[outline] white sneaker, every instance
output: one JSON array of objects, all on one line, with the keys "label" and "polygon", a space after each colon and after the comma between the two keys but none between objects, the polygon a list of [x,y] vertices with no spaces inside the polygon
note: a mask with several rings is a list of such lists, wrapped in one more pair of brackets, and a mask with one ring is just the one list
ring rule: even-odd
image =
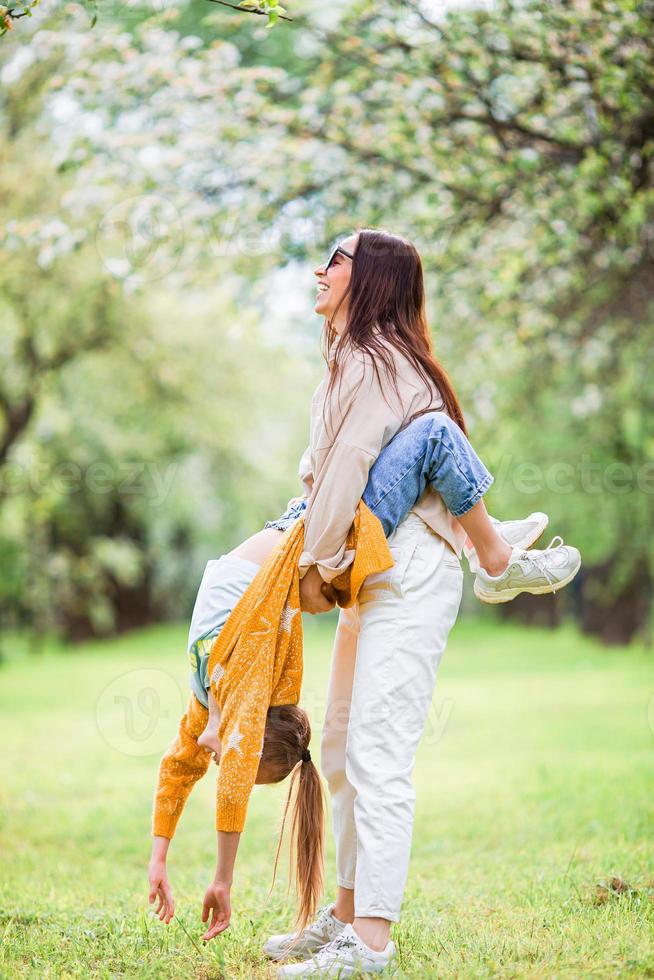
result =
[{"label": "white sneaker", "polygon": [[[337,937],[343,930],[346,924],[337,919],[332,913],[334,904],[320,908],[314,922],[308,925],[299,933],[289,933],[270,937],[263,948],[265,954],[271,959],[280,961],[289,957],[308,958]],[[297,936],[297,942],[292,945]]]},{"label": "white sneaker", "polygon": [[395,944],[390,940],[384,951],[378,952],[371,949],[358,937],[352,926],[348,924],[337,937],[306,961],[287,965],[278,969],[277,974],[278,978],[305,977],[336,977],[341,978],[350,977],[360,973],[380,973],[391,963],[395,956]]},{"label": "white sneaker", "polygon": [[[498,533],[510,546],[527,550],[542,534],[549,523],[548,515],[542,512],[535,512],[530,514],[525,519],[506,521],[501,521],[489,515],[490,522],[495,525]],[[464,545],[463,552],[469,564],[470,571],[474,573],[478,571],[480,567],[476,551],[473,545],[468,546]]]},{"label": "white sneaker", "polygon": [[508,602],[522,592],[534,594],[554,593],[568,584],[576,576],[581,564],[581,558],[578,549],[564,544],[561,536],[555,536],[545,550],[533,549],[529,550],[513,548],[507,568],[498,576],[491,576],[481,567],[477,572],[473,588],[476,596],[483,602],[492,604]]}]

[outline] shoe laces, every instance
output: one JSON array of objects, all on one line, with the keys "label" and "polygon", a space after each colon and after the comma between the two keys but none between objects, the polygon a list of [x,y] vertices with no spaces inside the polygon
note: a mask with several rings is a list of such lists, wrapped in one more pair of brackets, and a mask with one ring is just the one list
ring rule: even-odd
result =
[{"label": "shoe laces", "polygon": [[329,905],[325,905],[325,906],[318,908],[316,915],[313,921],[308,924],[305,928],[308,931],[322,931],[330,925]]},{"label": "shoe laces", "polygon": [[550,542],[547,548],[543,549],[538,552],[527,550],[523,551],[523,557],[527,557],[542,573],[548,581],[552,589],[552,593],[556,594],[555,581],[551,576],[543,557],[545,553],[556,550],[565,543],[560,535],[556,535]]},{"label": "shoe laces", "polygon": [[339,935],[317,953],[316,958],[327,961],[332,959],[337,954],[342,951],[351,951],[357,948],[357,942],[350,936]]},{"label": "shoe laces", "polygon": [[351,937],[344,937],[339,935],[324,946],[314,955],[313,960],[317,966],[322,967],[329,965],[340,952],[346,951],[350,952],[358,947],[356,943]]}]

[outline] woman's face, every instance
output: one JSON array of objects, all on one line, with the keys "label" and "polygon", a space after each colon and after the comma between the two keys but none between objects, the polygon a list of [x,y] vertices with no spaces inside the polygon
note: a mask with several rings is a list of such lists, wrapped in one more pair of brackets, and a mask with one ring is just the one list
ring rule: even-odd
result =
[{"label": "woman's face", "polygon": [[[316,303],[313,311],[331,320],[338,306],[338,318],[332,323],[335,331],[340,334],[344,328],[347,316],[348,305],[348,298],[339,306],[341,300],[349,284],[353,260],[338,252],[328,270],[323,263],[313,271],[318,281]],[[340,246],[350,253],[354,253],[358,235],[354,235],[339,242]]]}]

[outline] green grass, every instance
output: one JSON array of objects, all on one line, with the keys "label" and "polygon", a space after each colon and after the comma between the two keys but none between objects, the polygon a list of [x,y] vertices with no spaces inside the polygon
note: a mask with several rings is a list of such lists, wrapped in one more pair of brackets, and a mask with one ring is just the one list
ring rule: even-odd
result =
[{"label": "green grass", "polygon": [[[395,930],[401,977],[571,977],[654,976],[653,909],[652,763],[654,752],[654,660],[642,649],[603,649],[567,629],[553,632],[463,621],[455,628],[440,671],[433,709],[415,768],[418,797],[413,855],[402,922]],[[0,876],[0,975],[4,977],[266,977],[272,973],[258,951],[267,933],[288,927],[293,903],[279,881],[268,901],[272,857],[285,786],[255,788],[237,868],[232,928],[205,948],[199,940],[201,900],[214,869],[213,778],[208,776],[194,791],[171,848],[170,873],[179,911],[168,928],[148,915],[147,890],[151,798],[159,756],[174,734],[186,694],[185,626],[153,628],[112,641],[27,656],[17,642],[3,645],[9,659],[0,669]],[[306,618],[305,702],[316,722],[313,745],[316,754],[334,620]],[[615,875],[627,881],[632,890],[599,893],[597,885]],[[330,844],[327,874],[332,895],[333,851]]]}]

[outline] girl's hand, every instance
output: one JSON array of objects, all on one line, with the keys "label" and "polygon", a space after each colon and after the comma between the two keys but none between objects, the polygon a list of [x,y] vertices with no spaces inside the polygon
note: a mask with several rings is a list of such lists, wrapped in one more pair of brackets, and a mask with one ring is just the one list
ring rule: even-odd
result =
[{"label": "girl's hand", "polygon": [[168,879],[165,861],[151,861],[149,867],[149,880],[150,886],[149,903],[152,904],[158,898],[158,905],[154,911],[162,922],[169,923],[174,914],[175,905],[170,884]]},{"label": "girl's hand", "polygon": [[230,886],[215,879],[205,892],[202,915],[202,921],[207,923],[211,909],[212,913],[211,922],[205,934],[201,937],[204,941],[208,941],[229,927],[231,915]]}]

